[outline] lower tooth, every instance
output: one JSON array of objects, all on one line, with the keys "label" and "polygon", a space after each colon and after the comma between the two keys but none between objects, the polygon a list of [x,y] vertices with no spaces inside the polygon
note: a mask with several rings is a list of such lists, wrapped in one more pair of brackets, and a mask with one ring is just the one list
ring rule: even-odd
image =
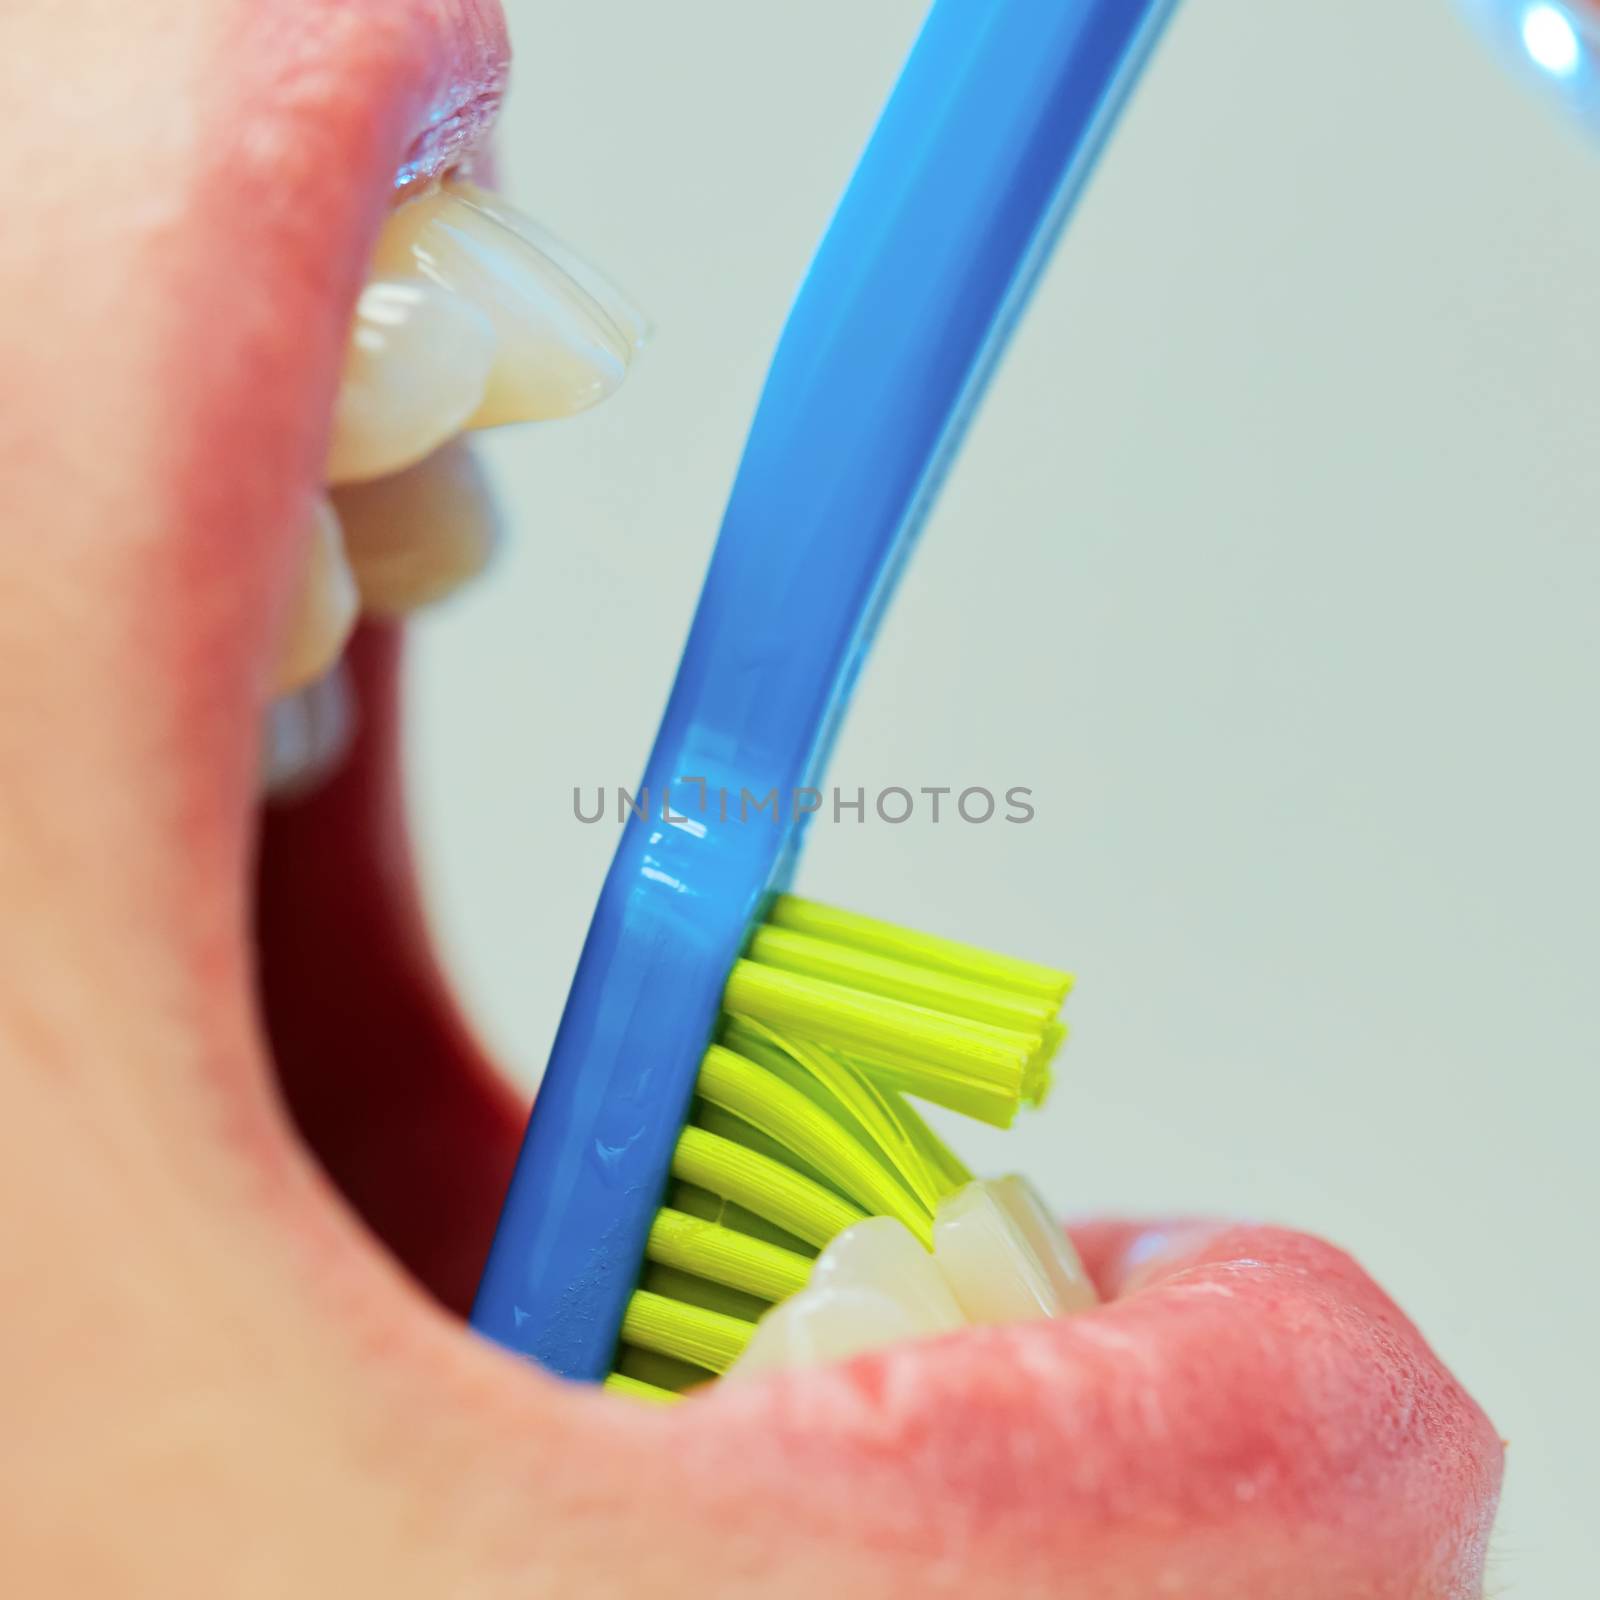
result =
[{"label": "lower tooth", "polygon": [[929,1332],[936,1333],[962,1326],[963,1314],[929,1251],[896,1219],[880,1216],[857,1223],[837,1236],[818,1257],[806,1292],[819,1288],[870,1288],[891,1296]]},{"label": "lower tooth", "polygon": [[753,1376],[764,1372],[843,1361],[872,1349],[943,1330],[923,1328],[912,1313],[892,1296],[866,1288],[807,1289],[770,1310],[761,1320],[745,1349],[724,1378]]},{"label": "lower tooth", "polygon": [[775,1369],[840,1361],[884,1345],[946,1333],[962,1326],[962,1314],[929,1253],[898,1220],[876,1216],[847,1229],[821,1252],[806,1288],[766,1313],[729,1376],[749,1375]]},{"label": "lower tooth", "polygon": [[1008,1213],[1052,1282],[1062,1315],[1084,1310],[1099,1303],[1099,1296],[1070,1238],[1031,1184],[1018,1174],[987,1182],[985,1186]]},{"label": "lower tooth", "polygon": [[974,1182],[946,1198],[939,1207],[934,1228],[934,1257],[968,1321],[976,1324],[1016,1322],[1058,1315],[1060,1308],[1055,1286],[1026,1236],[986,1183]]},{"label": "lower tooth", "polygon": [[312,510],[312,527],[300,592],[296,597],[276,666],[275,687],[279,694],[292,693],[322,676],[340,656],[359,615],[359,596],[347,558],[339,519],[326,496],[318,496]]},{"label": "lower tooth", "polygon": [[496,543],[498,522],[494,501],[482,470],[465,443],[454,441],[405,472],[336,490],[335,497],[363,607],[369,614],[402,615],[448,594],[486,567]]},{"label": "lower tooth", "polygon": [[784,1368],[838,1362],[892,1343],[934,1336],[971,1324],[1009,1323],[1070,1314],[1094,1306],[1098,1299],[1070,1241],[1025,1179],[1016,1176],[970,1184],[940,1204],[931,1255],[897,1219],[874,1217],[848,1228],[821,1252],[805,1289],[766,1312],[742,1355],[725,1376],[736,1378]]},{"label": "lower tooth", "polygon": [[355,724],[354,699],[342,666],[336,666],[331,672],[297,693],[274,702],[267,712],[262,758],[261,787],[267,798],[280,801],[297,798],[313,790],[337,768],[349,747]]}]

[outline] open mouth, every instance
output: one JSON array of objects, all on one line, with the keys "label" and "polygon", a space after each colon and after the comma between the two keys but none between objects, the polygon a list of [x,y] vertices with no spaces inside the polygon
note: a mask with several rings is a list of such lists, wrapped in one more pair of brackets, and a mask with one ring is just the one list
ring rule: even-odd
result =
[{"label": "open mouth", "polygon": [[[60,530],[40,593],[71,588],[64,613],[90,643],[66,653],[41,612],[9,623],[29,659],[51,664],[18,738],[63,746],[32,837],[58,870],[57,904],[94,906],[109,980],[95,1004],[142,1015],[189,1134],[216,1152],[204,1182],[265,1196],[265,1256],[289,1237],[315,1261],[310,1303],[386,1348],[426,1350],[407,1392],[421,1417],[458,1407],[483,1423],[471,1446],[537,1482],[529,1439],[571,1428],[615,1451],[617,1505],[645,1479],[689,1465],[670,1510],[785,1549],[795,1527],[849,1544],[887,1583],[950,1561],[1025,1592],[1050,1591],[1063,1572],[1118,1574],[1095,1594],[1476,1595],[1500,1469],[1499,1440],[1403,1315],[1338,1251],[1270,1228],[1092,1226],[1077,1239],[1107,1304],[1066,1322],[977,1330],[876,1353],[843,1367],[726,1387],[664,1418],[552,1383],[434,1315],[469,1306],[521,1137],[525,1108],[477,1048],[431,953],[409,858],[400,781],[402,615],[480,566],[491,532],[478,487],[450,441],[460,427],[575,411],[619,382],[637,331],[599,287],[542,280],[558,303],[541,322],[451,278],[501,223],[492,198],[454,183],[485,139],[506,70],[502,26],[482,5],[247,6],[248,37],[219,41],[199,22],[153,48],[204,124],[165,181],[170,203],[108,206],[148,282],[107,365],[105,392],[157,394],[156,411]],[[399,318],[423,383],[339,387],[352,316]],[[447,249],[460,251],[412,300],[362,283],[406,251]],[[273,743],[271,786],[294,793],[260,808],[260,731],[280,688],[303,695]],[[14,973],[83,965],[85,946],[54,946],[46,923]],[[106,527],[127,482],[149,489],[150,511],[119,544]],[[44,457],[36,504],[49,505],[61,464]],[[99,315],[92,296],[76,306],[83,330]],[[336,526],[319,497],[336,477]]]},{"label": "open mouth", "polygon": [[357,307],[326,449],[328,490],[314,497],[309,556],[278,654],[261,771],[265,796],[257,903],[261,985],[279,1081],[303,1135],[347,1197],[415,1275],[450,1308],[464,1312],[486,1245],[520,1118],[453,1018],[424,943],[405,844],[399,782],[398,627],[409,613],[450,593],[482,569],[498,536],[496,509],[466,439],[477,428],[574,416],[615,391],[644,336],[643,320],[612,286],[461,170],[470,146],[446,172],[410,176],[380,231]]}]

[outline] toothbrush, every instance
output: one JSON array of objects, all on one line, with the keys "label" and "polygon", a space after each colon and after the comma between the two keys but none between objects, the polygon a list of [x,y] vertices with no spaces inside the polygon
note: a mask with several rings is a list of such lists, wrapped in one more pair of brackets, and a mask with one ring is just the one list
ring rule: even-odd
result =
[{"label": "toothbrush", "polygon": [[[804,836],[808,808],[872,634],[973,409],[1056,237],[1176,0],[936,0],[793,305],[751,431],[669,702],[640,786],[649,815],[625,827],[590,928],[472,1312],[473,1325],[559,1375],[655,1394],[671,1386],[656,1379],[728,1367],[750,1340],[757,1282],[780,1300],[812,1247],[859,1216],[891,1217],[928,1244],[924,1222],[968,1177],[902,1098],[905,1091],[1006,1123],[1042,1094],[1066,980],[1016,963],[813,906],[785,895]],[[682,1155],[687,1125],[750,1152],[769,1203],[785,1188],[783,1223],[719,1211],[732,1228],[662,1202],[686,1171],[728,1182],[728,1159],[713,1173]],[[804,1121],[806,1105],[824,1107],[835,1129],[799,1154],[796,1135],[750,1132],[775,1100]],[[692,1287],[673,1259],[741,1254],[720,1285]],[[837,962],[860,973],[888,954],[876,993],[839,983]],[[646,1376],[613,1373],[620,1343],[657,1357]],[[849,1176],[828,1169],[842,1128]],[[834,962],[833,978],[776,964]],[[688,1180],[689,1204],[727,1192]],[[721,795],[744,805],[747,821],[729,820]],[[750,804],[776,794],[773,821]]]}]

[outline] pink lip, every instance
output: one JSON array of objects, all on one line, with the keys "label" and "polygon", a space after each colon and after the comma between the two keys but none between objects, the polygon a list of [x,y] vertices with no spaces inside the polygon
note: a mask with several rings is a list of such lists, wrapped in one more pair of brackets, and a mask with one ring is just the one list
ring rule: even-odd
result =
[{"label": "pink lip", "polygon": [[1271,1227],[1098,1223],[1076,1231],[1077,1240],[1109,1303],[1077,1319],[974,1333],[755,1386],[723,1386],[684,1418],[686,1466],[733,1483],[741,1526],[760,1520],[768,1506],[843,1535],[889,1539],[897,1549],[942,1550],[990,1578],[993,1593],[1077,1593],[1073,1575],[1096,1574],[1096,1600],[1163,1594],[1295,1597],[1299,1600],[1478,1596],[1502,1467],[1502,1445],[1487,1419],[1435,1357],[1413,1325],[1346,1255],[1319,1241]]},{"label": "pink lip", "polygon": [[[260,581],[272,593],[291,542],[281,535],[320,476],[329,410],[353,303],[371,243],[398,182],[429,177],[466,157],[489,129],[503,91],[509,56],[502,18],[493,0],[368,0],[355,6],[331,0],[261,0],[246,9],[243,36],[230,38],[207,93],[197,94],[206,122],[195,142],[183,238],[169,286],[182,319],[170,352],[170,428],[181,454],[173,469],[186,501],[180,525],[195,532],[195,581],[213,588]],[[233,650],[254,659],[259,641],[247,635]],[[206,649],[229,649],[227,637],[205,641]],[[218,525],[233,531],[226,541],[214,537]]]},{"label": "pink lip", "polygon": [[[104,1017],[119,1018],[126,1058],[160,1062],[159,1096],[189,1133],[166,1157],[200,1191],[221,1129],[280,1176],[300,1168],[271,1096],[252,998],[258,976],[283,1089],[309,1144],[391,1250],[447,1305],[466,1305],[520,1132],[521,1110],[475,1049],[434,967],[410,875],[398,778],[395,634],[368,630],[354,649],[365,729],[351,765],[327,791],[266,821],[254,876],[256,734],[274,625],[290,585],[294,527],[316,480],[349,310],[396,175],[451,164],[483,133],[504,80],[506,45],[497,11],[474,0],[255,0],[239,8],[188,7],[144,49],[137,95],[116,52],[85,53],[79,93],[101,86],[118,139],[83,170],[53,168],[60,246],[0,258],[0,290],[24,297],[42,332],[8,355],[8,376],[41,418],[79,417],[77,442],[25,415],[8,445],[29,538],[0,540],[8,670],[30,692],[0,728],[29,758],[8,761],[0,869],[20,861],[23,893],[61,921],[44,920],[6,961],[0,1003],[85,1060],[105,1060]],[[1272,1229],[1194,1232],[1144,1258],[1135,1229],[1100,1225],[1080,1240],[1112,1303],[1074,1322],[985,1332],[713,1395],[660,1417],[559,1388],[434,1320],[423,1298],[393,1285],[310,1184],[279,1183],[277,1215],[326,1242],[318,1258],[365,1282],[367,1314],[390,1351],[427,1350],[405,1402],[419,1429],[451,1427],[467,1462],[490,1462],[534,1504],[547,1490],[552,1431],[576,1441],[590,1471],[658,1486],[683,1513],[783,1549],[797,1532],[856,1548],[894,1584],[978,1569],[992,1592],[1068,1592],[1071,1574],[1111,1574],[1094,1595],[1472,1596],[1500,1473],[1500,1447],[1485,1419],[1390,1302],[1337,1251]],[[1248,1573],[1238,1589],[1218,1589],[1216,1573]]]}]

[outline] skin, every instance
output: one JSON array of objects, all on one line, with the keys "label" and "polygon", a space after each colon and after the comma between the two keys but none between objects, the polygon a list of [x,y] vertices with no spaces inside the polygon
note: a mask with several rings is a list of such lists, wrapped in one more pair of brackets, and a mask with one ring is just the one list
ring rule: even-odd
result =
[{"label": "skin", "polygon": [[470,1337],[460,1323],[520,1132],[523,1109],[474,1049],[433,966],[414,899],[395,775],[397,637],[369,631],[355,645],[366,729],[350,766],[328,791],[261,824],[255,803],[256,733],[322,457],[339,354],[365,255],[404,161],[447,167],[485,132],[505,66],[498,18],[466,0],[10,0],[0,17],[0,79],[12,178],[0,259],[4,351],[0,573],[0,1248],[0,1542],[10,1591],[21,1594],[506,1596],[1007,1595],[1453,1600],[1476,1596],[1502,1469],[1500,1440],[1408,1321],[1345,1255],[1270,1227],[1090,1225],[1077,1238],[1110,1303],[1071,1321],[983,1331],[741,1387],[663,1412],[558,1384]]}]

